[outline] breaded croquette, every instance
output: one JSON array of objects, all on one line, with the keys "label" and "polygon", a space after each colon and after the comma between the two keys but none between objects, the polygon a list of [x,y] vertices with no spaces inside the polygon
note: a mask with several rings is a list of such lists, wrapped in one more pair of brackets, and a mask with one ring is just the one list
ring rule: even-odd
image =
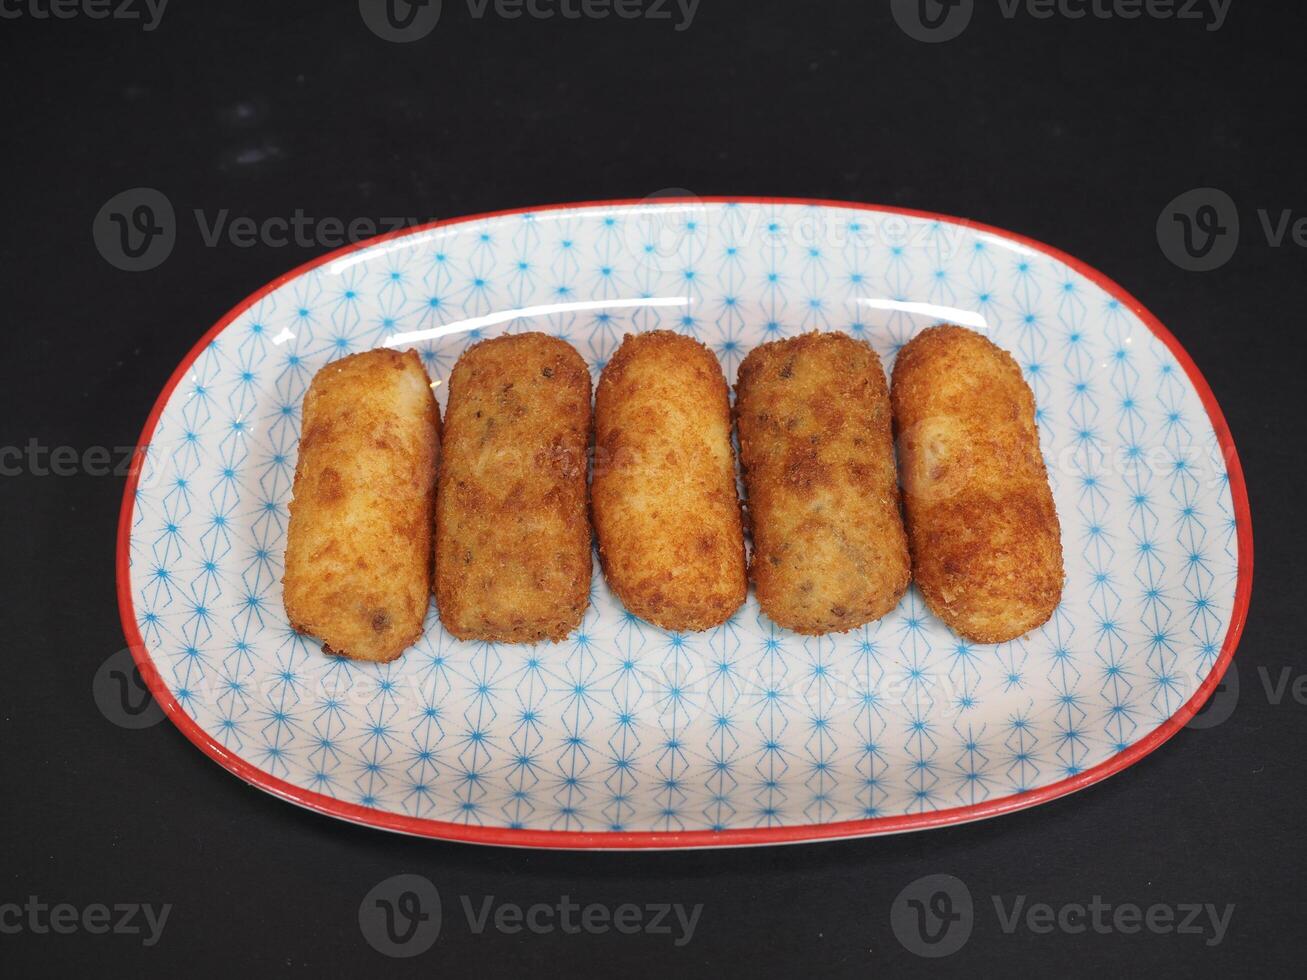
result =
[{"label": "breaded croquette", "polygon": [[380,349],[345,357],[322,368],[312,380],[303,403],[302,431],[293,488],[283,582],[285,611],[294,629],[321,639],[325,651],[357,659],[382,662],[393,660],[420,637],[430,598],[433,499],[439,448],[439,411],[419,355]]},{"label": "breaded croquette", "polygon": [[587,508],[587,458],[591,428],[591,386],[588,368],[577,352],[562,340],[539,333],[523,333],[486,340],[467,349],[450,374],[436,519],[435,590],[440,618],[446,629],[460,639],[523,643],[563,640],[580,622],[587,608],[592,566],[591,534]]},{"label": "breaded croquette", "polygon": [[667,630],[705,630],[725,622],[745,600],[747,585],[741,513],[736,487],[727,385],[714,353],[694,339],[665,330],[627,336],[603,371],[597,389],[595,413],[596,439],[592,505],[601,561],[609,585],[630,612]]},{"label": "breaded croquette", "polygon": [[979,642],[996,643],[1016,638],[1048,621],[1060,599],[1064,575],[1059,522],[1040,449],[1033,394],[1012,357],[979,333],[945,324],[925,330],[902,349],[894,366],[891,399],[897,435],[913,575],[931,609],[960,635]]},{"label": "breaded croquette", "polygon": [[756,347],[741,363],[736,388],[736,412],[753,546],[750,569],[761,608],[776,624],[803,634],[843,632],[883,616],[895,607],[909,583],[908,547],[900,514],[888,390],[880,360],[871,346],[841,333],[812,333]]}]

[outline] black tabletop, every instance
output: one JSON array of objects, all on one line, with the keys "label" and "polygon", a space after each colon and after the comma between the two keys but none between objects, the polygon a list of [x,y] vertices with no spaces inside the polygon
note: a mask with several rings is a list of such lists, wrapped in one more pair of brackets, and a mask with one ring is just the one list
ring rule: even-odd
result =
[{"label": "black tabletop", "polygon": [[[0,960],[7,975],[251,975],[264,973],[633,976],[971,974],[1267,975],[1294,967],[1303,953],[1306,698],[1298,620],[1304,523],[1293,509],[1305,472],[1294,419],[1302,417],[1304,225],[1301,52],[1307,17],[1301,6],[1225,0],[1087,0],[732,2],[728,0],[448,0],[431,3],[174,3],[121,0],[1,0],[5,190],[0,252],[5,378],[0,394],[6,665],[0,676]],[[1258,551],[1251,612],[1219,723],[1184,730],[1143,762],[1079,794],[992,821],[900,836],[801,846],[675,853],[548,853],[440,843],[356,827],[282,803],[222,771],[166,722],[134,731],[109,722],[92,696],[95,672],[124,645],[115,602],[114,549],[124,458],[170,372],[208,325],[253,289],[332,246],[319,219],[419,220],[552,202],[646,196],[672,187],[703,195],[790,195],[863,201],[940,211],[1006,227],[1060,247],[1121,282],[1169,326],[1205,374],[1229,422],[1247,475]],[[163,257],[119,254],[92,233],[104,204],[133,188],[155,188],[175,208],[175,239]],[[375,887],[416,894],[427,887],[415,874],[439,891],[443,913],[392,958],[359,925],[359,906]],[[213,233],[218,216],[291,219],[299,212],[318,221],[305,237]],[[951,930],[963,913],[958,882],[971,897],[970,925],[935,944],[895,929],[894,907],[920,910],[927,933]],[[1182,193],[1205,188],[1185,199],[1198,239],[1158,233],[1159,219]]]}]

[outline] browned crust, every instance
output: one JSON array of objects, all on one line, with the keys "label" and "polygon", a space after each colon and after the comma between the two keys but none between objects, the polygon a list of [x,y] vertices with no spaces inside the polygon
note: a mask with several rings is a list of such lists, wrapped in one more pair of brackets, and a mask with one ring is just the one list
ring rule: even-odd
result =
[{"label": "browned crust", "polygon": [[591,500],[600,557],[608,584],[630,612],[667,630],[705,630],[724,622],[743,604],[747,591],[742,521],[735,481],[728,389],[717,359],[708,348],[691,338],[665,330],[627,336],[600,376],[595,405],[596,447]]},{"label": "browned crust", "polygon": [[320,638],[325,651],[367,661],[390,662],[420,637],[429,602],[435,472],[440,448],[438,408],[418,354],[381,349],[349,356],[324,366],[313,379],[303,401],[301,436],[291,504],[283,583],[285,610],[293,629]]},{"label": "browned crust", "polygon": [[736,386],[736,412],[754,548],[750,568],[761,608],[780,626],[809,635],[846,631],[883,616],[895,607],[909,583],[909,561],[906,537],[900,516],[888,390],[880,360],[871,347],[842,333],[812,333],[756,347],[742,362]]},{"label": "browned crust", "polygon": [[891,396],[914,577],[931,609],[960,635],[979,642],[997,644],[1020,636],[1048,621],[1060,600],[1064,576],[1059,522],[1040,449],[1033,394],[1012,357],[980,334],[957,326],[942,325],[925,330],[901,350],[894,367]]},{"label": "browned crust", "polygon": [[436,517],[435,588],[439,613],[445,628],[459,639],[522,643],[562,640],[579,624],[587,608],[592,567],[591,534],[588,518],[586,473],[591,424],[591,384],[587,365],[569,343],[541,333],[521,333],[483,341],[463,352],[450,375]]}]

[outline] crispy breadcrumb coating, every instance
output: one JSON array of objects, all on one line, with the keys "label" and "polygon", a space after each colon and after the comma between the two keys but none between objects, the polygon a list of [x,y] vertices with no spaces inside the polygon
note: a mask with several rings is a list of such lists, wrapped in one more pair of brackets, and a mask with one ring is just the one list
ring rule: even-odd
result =
[{"label": "crispy breadcrumb coating", "polygon": [[595,415],[596,437],[592,506],[601,559],[608,584],[630,612],[669,631],[704,630],[725,622],[743,603],[747,590],[742,520],[736,487],[727,385],[714,353],[694,339],[665,330],[627,336],[603,371],[597,390]]},{"label": "crispy breadcrumb coating", "polygon": [[578,353],[564,341],[539,333],[520,333],[477,343],[462,354],[450,375],[436,521],[435,588],[440,619],[447,630],[461,639],[521,643],[562,640],[579,624],[587,608],[592,567],[591,533],[587,505],[587,458],[591,429],[591,386],[588,368]]},{"label": "crispy breadcrumb coating", "polygon": [[367,661],[390,662],[420,637],[429,602],[432,514],[439,447],[439,412],[419,355],[381,349],[348,356],[324,366],[313,379],[303,401],[302,426],[290,514],[283,583],[285,611],[294,629],[321,639],[325,651]]},{"label": "crispy breadcrumb coating", "polygon": [[914,577],[931,609],[961,636],[983,643],[999,643],[1018,637],[1048,621],[1060,600],[1064,574],[1059,522],[1040,449],[1033,394],[1012,357],[980,334],[957,326],[943,325],[925,330],[902,349],[894,367],[891,395]]},{"label": "crispy breadcrumb coating", "polygon": [[908,548],[900,514],[888,390],[880,359],[871,347],[842,333],[812,333],[756,347],[741,363],[737,383],[736,414],[748,500],[747,511],[753,542],[750,571],[762,610],[781,627],[812,635],[846,631],[883,616],[895,607],[909,583]]}]

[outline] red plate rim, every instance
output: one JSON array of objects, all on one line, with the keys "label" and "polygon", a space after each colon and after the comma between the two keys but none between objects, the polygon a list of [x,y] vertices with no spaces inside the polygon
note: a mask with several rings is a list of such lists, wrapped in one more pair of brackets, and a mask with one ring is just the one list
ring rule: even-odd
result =
[{"label": "red plate rim", "polygon": [[[1213,393],[1191,357],[1167,328],[1132,295],[1099,271],[1054,247],[1008,230],[944,214],[906,208],[810,198],[708,196],[601,200],[509,209],[436,221],[353,243],[313,259],[269,282],[233,307],[204,334],[172,373],[147,418],[124,489],[117,536],[116,573],[119,611],[125,635],[135,661],[152,694],[174,725],[209,757],[245,781],[273,795],[313,811],[352,822],[411,835],[487,845],[569,849],[621,849],[702,848],[793,843],[898,833],[980,820],[1049,802],[1088,787],[1130,766],[1163,745],[1201,709],[1226,672],[1243,631],[1251,597],[1253,550],[1250,507],[1243,472],[1230,430]],[[220,745],[181,708],[156,670],[138,628],[132,599],[129,566],[130,532],[141,463],[164,406],[188,369],[219,333],[255,303],[290,280],[352,252],[436,228],[516,214],[676,203],[727,203],[812,206],[893,214],[951,223],[1006,239],[1046,254],[1082,274],[1133,312],[1175,355],[1202,400],[1225,458],[1235,515],[1238,548],[1236,589],[1229,627],[1216,663],[1192,697],[1168,720],[1128,748],[1082,772],[1046,786],[986,802],[920,813],[812,825],[677,832],[601,832],[537,830],[479,826],[410,816],[374,809],[301,788],[263,771]]]}]

